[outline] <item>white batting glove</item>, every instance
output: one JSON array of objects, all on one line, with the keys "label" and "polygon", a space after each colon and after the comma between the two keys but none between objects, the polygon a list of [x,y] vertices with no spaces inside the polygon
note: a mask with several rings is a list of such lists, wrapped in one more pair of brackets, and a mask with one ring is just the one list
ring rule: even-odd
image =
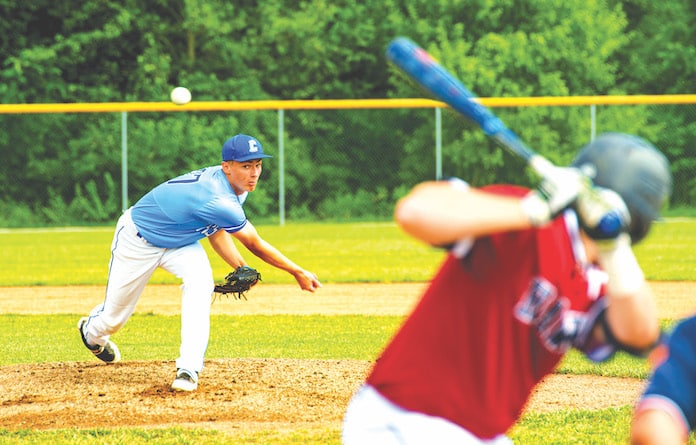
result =
[{"label": "white batting glove", "polygon": [[545,225],[567,208],[573,204],[582,192],[591,187],[591,181],[576,168],[570,167],[552,167],[544,177],[537,190],[532,191],[522,199],[522,206],[532,225],[536,227]]},{"label": "white batting glove", "polygon": [[599,187],[591,187],[579,195],[575,205],[581,227],[595,241],[598,251],[598,261],[601,267],[607,272],[609,279],[607,287],[612,298],[630,297],[640,290],[645,281],[644,276],[631,248],[631,239],[627,231],[630,221],[630,215],[624,201],[617,193],[612,190]]}]

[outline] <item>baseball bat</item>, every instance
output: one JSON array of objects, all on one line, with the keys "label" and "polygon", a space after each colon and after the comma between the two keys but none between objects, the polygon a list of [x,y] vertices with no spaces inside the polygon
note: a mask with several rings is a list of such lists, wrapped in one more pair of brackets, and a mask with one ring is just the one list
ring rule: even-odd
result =
[{"label": "baseball bat", "polygon": [[[400,37],[393,40],[389,45],[386,52],[387,58],[423,88],[456,111],[478,124],[485,134],[493,139],[503,147],[526,161],[528,165],[542,177],[546,177],[554,167],[552,163],[529,147],[489,109],[481,104],[473,93],[423,49],[406,37]],[[624,222],[622,215],[615,209],[609,209],[596,223],[594,230],[602,234],[607,239],[617,236],[622,229]]]},{"label": "baseball bat", "polygon": [[459,113],[476,123],[485,133],[503,147],[526,161],[528,165],[543,178],[553,167],[552,163],[529,147],[493,113],[486,107],[476,100],[476,96],[453,75],[442,66],[428,53],[411,40],[405,37],[400,37],[391,41],[386,52],[387,58],[424,89]]}]

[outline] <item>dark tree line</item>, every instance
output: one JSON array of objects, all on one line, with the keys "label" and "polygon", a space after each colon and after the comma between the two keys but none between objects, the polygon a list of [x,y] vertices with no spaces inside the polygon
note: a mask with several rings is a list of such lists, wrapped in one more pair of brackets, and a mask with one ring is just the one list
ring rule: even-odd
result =
[{"label": "dark tree line", "polygon": [[[649,1],[481,0],[286,1],[162,0],[99,1],[0,0],[0,101],[5,104],[30,103],[165,101],[174,85],[188,86],[199,101],[423,97],[421,92],[386,63],[383,50],[392,38],[405,34],[421,44],[482,97],[672,94],[693,93],[696,89],[696,4],[688,0]],[[419,109],[390,112],[350,111],[299,111],[286,114],[288,207],[295,217],[336,217],[340,209],[354,209],[345,216],[387,215],[397,194],[434,172],[432,115]],[[110,221],[120,210],[120,117],[110,114],[0,115],[0,191],[0,224],[95,223]],[[135,199],[158,182],[188,169],[218,163],[218,149],[224,139],[237,132],[252,133],[275,150],[278,119],[273,112],[142,113],[129,116],[129,194]],[[654,142],[671,160],[676,186],[671,206],[693,206],[696,202],[695,105],[674,106],[598,107],[598,132],[614,130],[636,133]],[[475,184],[495,180],[529,181],[520,164],[489,142],[479,130],[449,114],[442,123],[445,174],[462,176]],[[530,144],[556,162],[567,163],[589,136],[589,121],[584,107],[498,109],[504,120]],[[249,203],[259,215],[273,215],[277,191],[267,187]]]}]

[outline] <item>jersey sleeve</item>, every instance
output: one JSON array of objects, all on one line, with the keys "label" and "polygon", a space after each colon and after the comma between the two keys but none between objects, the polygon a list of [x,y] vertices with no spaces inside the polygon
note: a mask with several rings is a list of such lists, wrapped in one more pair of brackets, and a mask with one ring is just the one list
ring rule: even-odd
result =
[{"label": "jersey sleeve", "polygon": [[210,221],[222,229],[229,233],[233,233],[239,231],[246,225],[247,221],[246,215],[240,202],[234,199],[227,197],[220,197],[205,204],[199,211],[200,218],[205,221]]}]

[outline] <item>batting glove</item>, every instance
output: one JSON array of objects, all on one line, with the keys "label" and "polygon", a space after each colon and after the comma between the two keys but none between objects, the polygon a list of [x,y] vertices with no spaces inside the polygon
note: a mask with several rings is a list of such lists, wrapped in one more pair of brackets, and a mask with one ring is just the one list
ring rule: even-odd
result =
[{"label": "batting glove", "polygon": [[552,167],[545,176],[537,189],[531,192],[522,199],[522,206],[532,225],[536,227],[545,225],[574,203],[582,192],[591,187],[590,180],[576,168],[570,167]]},{"label": "batting glove", "polygon": [[581,192],[575,204],[575,208],[578,215],[580,224],[584,231],[593,239],[600,242],[606,248],[610,248],[620,234],[627,231],[630,223],[630,215],[622,197],[612,190],[604,188],[589,186]]},{"label": "batting glove", "polygon": [[643,273],[631,248],[631,238],[627,232],[630,222],[630,215],[623,199],[613,190],[597,187],[591,187],[579,195],[575,205],[581,227],[596,243],[598,251],[598,262],[608,275],[607,289],[613,298],[629,297],[635,294],[643,285],[645,281]]}]

